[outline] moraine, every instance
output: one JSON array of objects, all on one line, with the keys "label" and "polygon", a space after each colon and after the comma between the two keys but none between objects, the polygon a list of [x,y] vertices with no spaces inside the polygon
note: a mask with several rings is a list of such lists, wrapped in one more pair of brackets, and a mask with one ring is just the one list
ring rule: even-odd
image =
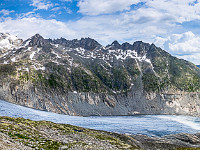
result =
[{"label": "moraine", "polygon": [[0,100],[0,116],[18,117],[22,117],[28,119],[40,121],[38,120],[44,120],[51,121],[57,123],[61,123],[74,125],[93,129],[102,130],[120,133],[133,134],[143,134],[151,136],[162,136],[171,134],[184,133],[195,133],[200,132],[200,118],[196,117],[185,116],[165,115],[149,115],[127,116],[115,116],[99,117],[95,116],[87,117],[82,117],[72,116],[57,114],[49,112],[41,111],[21,106],[13,104]]}]

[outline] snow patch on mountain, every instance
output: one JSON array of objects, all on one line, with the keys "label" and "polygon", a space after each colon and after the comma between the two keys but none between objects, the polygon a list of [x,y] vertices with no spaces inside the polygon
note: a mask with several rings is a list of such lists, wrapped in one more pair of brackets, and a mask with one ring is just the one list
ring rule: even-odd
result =
[{"label": "snow patch on mountain", "polygon": [[62,57],[58,55],[60,54],[58,54],[54,51],[50,52],[55,55],[56,55],[57,58],[61,58]]},{"label": "snow patch on mountain", "polygon": [[100,50],[90,51],[86,50],[83,48],[77,48],[69,50],[72,52],[76,52],[75,55],[76,55],[83,58],[88,59],[100,59],[113,62],[112,61],[114,57],[115,58],[118,60],[125,60],[129,58],[136,59],[140,61],[140,62],[144,61],[150,64],[151,64],[151,60],[146,57],[146,54],[142,56],[138,56],[137,52],[135,50],[131,50],[113,49],[109,49],[104,47]]},{"label": "snow patch on mountain", "polygon": [[44,66],[38,67],[37,68],[34,64],[33,66],[35,70],[43,70],[44,72],[45,68]]},{"label": "snow patch on mountain", "polygon": [[10,49],[17,48],[20,44],[21,46],[22,40],[18,38],[15,36],[11,35],[7,33],[0,33],[0,49]]},{"label": "snow patch on mountain", "polygon": [[16,60],[16,57],[14,57],[10,60],[13,62],[17,61]]},{"label": "snow patch on mountain", "polygon": [[25,42],[23,44],[24,47],[28,46],[30,41],[32,41],[30,39]]},{"label": "snow patch on mountain", "polygon": [[36,51],[32,52],[31,56],[30,54],[30,59],[33,60],[33,58],[36,52],[34,52]]},{"label": "snow patch on mountain", "polygon": [[[81,65],[74,60],[74,55],[76,55],[76,58],[79,58],[95,60],[95,59],[102,60],[111,68],[115,61],[124,61],[127,59],[135,59],[138,67],[141,72],[141,63],[144,62],[149,64],[155,74],[154,67],[149,58],[147,58],[146,52],[141,54],[137,53],[135,49],[132,47],[126,49],[122,45],[118,48],[114,45],[105,47],[103,46],[98,46],[94,49],[90,49],[83,44],[90,45],[86,43],[77,42],[79,41],[77,40],[71,43],[68,39],[69,46],[64,44],[65,45],[60,44],[54,43],[50,40],[46,40],[42,38],[42,37],[38,35],[31,38],[23,42],[23,41],[14,36],[7,34],[0,34],[0,47],[1,51],[0,53],[1,63],[7,64],[7,63],[20,61],[26,59],[32,63],[30,69],[39,70],[45,70],[44,64],[48,62],[52,62],[58,65],[68,65],[70,71],[70,67],[78,67]],[[103,65],[102,66],[105,70],[109,69]],[[77,47],[76,42],[80,43],[79,44],[80,47]],[[90,43],[92,41],[87,41]],[[2,46],[4,49],[2,50]],[[86,39],[89,40],[91,39]]]}]

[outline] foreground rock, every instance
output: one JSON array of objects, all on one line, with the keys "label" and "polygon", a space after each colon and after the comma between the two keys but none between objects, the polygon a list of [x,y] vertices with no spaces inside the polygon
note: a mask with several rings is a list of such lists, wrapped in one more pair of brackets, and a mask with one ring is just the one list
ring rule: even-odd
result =
[{"label": "foreground rock", "polygon": [[45,149],[54,149],[52,150],[61,149],[77,149],[75,150],[90,149],[94,150],[97,149],[114,149],[112,150],[121,149],[145,149],[152,150],[159,149],[163,150],[174,149],[200,149],[200,134],[185,134],[169,135],[161,138],[157,137],[150,137],[143,135],[124,135],[120,134],[94,130],[87,129],[70,125],[60,124],[56,124],[51,122],[45,121],[34,121],[21,118],[0,117],[0,149],[13,150]]}]

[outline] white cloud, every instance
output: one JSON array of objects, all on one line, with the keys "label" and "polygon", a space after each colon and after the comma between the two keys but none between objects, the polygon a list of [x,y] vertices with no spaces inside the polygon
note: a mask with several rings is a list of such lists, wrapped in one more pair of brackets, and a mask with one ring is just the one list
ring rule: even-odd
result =
[{"label": "white cloud", "polygon": [[4,9],[3,8],[0,12],[0,14],[3,14],[5,16],[11,15],[9,14],[15,12],[13,10],[11,11]]},{"label": "white cloud", "polygon": [[200,53],[200,36],[195,35],[195,34],[190,31],[180,34],[173,34],[171,35],[166,38],[157,37],[154,43],[164,48],[169,50],[172,53],[177,55],[180,54],[180,55],[194,53]]},{"label": "white cloud", "polygon": [[54,20],[47,20],[39,18],[31,17],[33,18],[25,18],[13,20],[10,19],[3,22],[0,22],[0,31],[3,32],[8,32],[8,33],[16,35],[21,38],[26,39],[38,33],[45,37],[46,38],[55,38],[64,37],[70,39],[72,39],[76,37],[75,34],[75,32],[70,29],[69,29],[68,25],[62,22]]},{"label": "white cloud", "polygon": [[41,9],[47,10],[52,7],[55,6],[50,2],[49,1],[47,2],[43,0],[32,0],[32,2],[31,6],[37,7],[36,8],[36,10],[43,10]]},{"label": "white cloud", "polygon": [[61,9],[60,7],[55,7],[50,10],[52,11],[57,11]]},{"label": "white cloud", "polygon": [[72,2],[72,0],[62,0],[60,1],[67,2]]},{"label": "white cloud", "polygon": [[130,10],[130,6],[134,4],[136,4],[141,1],[139,0],[80,0],[78,3],[78,7],[80,8],[79,12],[86,15],[93,15],[108,14],[120,11],[129,10]]},{"label": "white cloud", "polygon": [[78,32],[80,37],[84,37],[89,36],[89,37],[97,39],[101,43],[105,45],[112,42],[116,40],[123,42],[127,41],[131,43],[137,40],[141,40],[147,42],[152,42],[156,35],[162,34],[168,32],[166,31],[171,26],[165,25],[160,26],[157,22],[152,22],[148,23],[138,24],[138,22],[131,19],[132,15],[133,14],[124,14],[120,16],[116,15],[107,15],[91,17],[92,16],[84,17],[81,19],[77,21],[68,23],[69,25],[73,30]]},{"label": "white cloud", "polygon": [[199,36],[195,36],[192,32],[186,32],[182,34],[174,34],[169,41],[170,41],[169,45],[169,49],[174,53],[178,53],[182,54],[184,53],[188,54],[189,53],[193,53],[200,52],[200,38]]},{"label": "white cloud", "polygon": [[[38,12],[37,14],[35,11],[31,11],[26,13],[17,14],[17,18],[19,19],[26,18],[36,17],[37,18],[41,18],[41,17]],[[8,18],[8,20],[9,20],[9,19]]]},{"label": "white cloud", "polygon": [[194,20],[196,19],[200,19],[200,2],[196,0],[144,0],[142,1],[146,1],[146,3],[145,5],[150,8],[152,8],[166,15],[168,15],[176,19],[176,22],[183,23],[181,22]]},{"label": "white cloud", "polygon": [[110,14],[94,16],[87,16],[83,17],[77,21],[73,22],[70,22],[70,27],[75,31],[79,32],[79,35],[85,36],[89,36],[98,40],[103,44],[105,45],[113,41],[114,40],[118,40],[122,42],[126,41],[131,43],[137,40],[141,40],[147,42],[153,42],[153,41],[157,35],[163,35],[167,34],[171,31],[177,29],[176,25],[172,23],[171,23],[174,19],[170,16],[166,16],[161,13],[162,12],[157,11],[152,8],[142,8],[144,7],[134,10],[126,11],[119,14]]},{"label": "white cloud", "polygon": [[64,7],[64,9],[68,14],[72,14],[72,10],[70,8],[66,7]]},{"label": "white cloud", "polygon": [[179,58],[186,59],[193,62],[197,64],[200,64],[200,36],[196,35],[190,31],[180,34],[173,34],[169,36],[166,38],[157,37],[154,43],[159,46],[167,50],[172,54],[178,56]]},{"label": "white cloud", "polygon": [[200,59],[199,61],[200,57],[200,53],[196,53],[194,54],[184,55],[182,56],[176,55],[178,58],[186,60],[191,62],[197,65],[200,65]]},{"label": "white cloud", "polygon": [[[142,40],[148,42],[153,42],[153,39],[160,36],[167,37],[169,34],[185,32],[181,26],[176,23],[181,23],[187,21],[191,21],[196,19],[200,19],[200,6],[199,1],[193,4],[194,0],[184,0],[180,1],[174,0],[117,0],[80,0],[78,4],[79,8],[79,12],[87,16],[80,19],[80,20],[71,23],[74,30],[78,30],[84,36],[89,35],[98,39],[103,43],[107,43],[115,39],[123,41],[129,41]],[[144,4],[139,6],[135,9],[130,9],[131,4],[136,4],[139,2],[144,2]],[[112,14],[117,11],[121,13]]]},{"label": "white cloud", "polygon": [[[196,0],[183,0],[179,1],[175,0],[80,0],[78,4],[79,10],[79,12],[85,15],[95,15],[106,14],[110,14],[115,12],[130,11],[130,6],[137,3],[142,2],[145,4],[139,7],[143,8],[144,16],[147,14],[148,16],[149,7],[153,11],[158,12],[163,15],[163,21],[170,19],[175,21],[181,23],[185,21],[189,21],[197,19],[200,19],[200,2]],[[137,18],[137,13],[136,16]]]}]

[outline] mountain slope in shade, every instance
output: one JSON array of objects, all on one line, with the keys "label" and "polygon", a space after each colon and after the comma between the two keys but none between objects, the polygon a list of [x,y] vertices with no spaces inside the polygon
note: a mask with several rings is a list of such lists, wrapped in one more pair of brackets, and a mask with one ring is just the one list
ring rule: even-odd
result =
[{"label": "mountain slope in shade", "polygon": [[199,98],[198,93],[200,89],[200,70],[193,64],[189,62],[172,56],[168,53],[152,44],[144,43],[141,41],[134,42],[133,44],[127,43],[120,44],[116,41],[105,47],[93,39],[89,38],[83,38],[79,40],[67,40],[63,38],[54,40],[50,39],[44,39],[41,35],[37,34],[26,40],[14,39],[14,46],[9,48],[0,47],[0,66],[0,98],[18,104],[44,110],[73,115],[116,115],[145,114],[184,114],[199,115]]}]

